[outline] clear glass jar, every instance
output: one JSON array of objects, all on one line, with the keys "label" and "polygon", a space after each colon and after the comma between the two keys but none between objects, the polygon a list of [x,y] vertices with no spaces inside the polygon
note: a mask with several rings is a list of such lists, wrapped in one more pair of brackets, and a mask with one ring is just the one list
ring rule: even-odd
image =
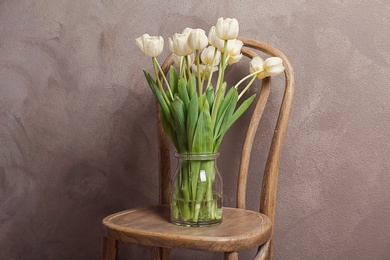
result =
[{"label": "clear glass jar", "polygon": [[219,154],[217,153],[212,154],[174,154],[178,161],[177,170],[173,176],[172,183],[171,221],[172,223],[183,226],[199,227],[216,225],[222,222],[222,199],[223,185],[221,176],[218,170],[216,160]]}]

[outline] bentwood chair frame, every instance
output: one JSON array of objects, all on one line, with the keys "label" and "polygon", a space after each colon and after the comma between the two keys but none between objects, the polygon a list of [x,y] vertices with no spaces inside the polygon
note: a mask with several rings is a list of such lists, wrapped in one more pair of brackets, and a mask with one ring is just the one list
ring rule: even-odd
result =
[{"label": "bentwood chair frame", "polygon": [[[245,56],[252,58],[259,55],[255,50],[262,52],[268,55],[282,58],[285,69],[285,89],[270,148],[263,176],[260,200],[260,212],[246,211],[246,188],[249,164],[253,141],[270,92],[271,82],[270,78],[263,79],[262,86],[260,90],[245,138],[243,146],[239,171],[236,201],[236,208],[224,208],[224,215],[222,224],[214,227],[202,228],[195,228],[179,227],[169,222],[169,212],[171,177],[169,139],[164,133],[158,116],[158,128],[160,171],[160,206],[141,208],[120,212],[106,217],[103,221],[106,233],[103,240],[103,259],[117,259],[118,244],[122,242],[128,242],[146,245],[151,247],[152,259],[169,259],[169,248],[180,248],[219,252],[224,252],[225,259],[238,259],[238,250],[259,247],[255,259],[272,259],[275,209],[280,159],[288,122],[294,92],[295,82],[293,68],[285,55],[277,49],[260,41],[246,38],[239,38],[245,44],[241,51]],[[163,71],[167,73],[174,60],[171,54],[164,62],[162,66]],[[230,226],[236,226],[240,221],[247,222],[248,226],[239,226],[230,230]]]}]

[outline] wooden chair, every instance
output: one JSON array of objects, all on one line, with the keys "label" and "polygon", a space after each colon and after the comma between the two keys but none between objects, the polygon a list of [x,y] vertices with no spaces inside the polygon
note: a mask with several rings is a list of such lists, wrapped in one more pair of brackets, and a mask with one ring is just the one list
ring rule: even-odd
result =
[{"label": "wooden chair", "polygon": [[[279,164],[294,91],[294,74],[291,64],[282,52],[262,42],[245,38],[239,38],[245,44],[241,52],[246,56],[251,58],[258,54],[254,50],[260,51],[269,55],[282,57],[285,68],[285,89],[263,176],[262,187],[260,198],[260,212],[246,210],[246,187],[249,162],[254,138],[269,95],[271,82],[270,78],[263,79],[262,85],[244,142],[238,179],[236,208],[223,208],[223,220],[220,225],[204,228],[194,228],[177,226],[169,222],[170,185],[171,169],[169,164],[170,160],[169,141],[159,122],[158,126],[159,138],[160,180],[160,205],[123,211],[106,217],[102,222],[105,229],[105,235],[103,241],[103,259],[116,259],[118,250],[118,243],[129,242],[150,246],[152,259],[169,259],[169,248],[178,248],[217,252],[224,252],[225,259],[238,259],[238,251],[253,248],[259,248],[254,259],[271,259],[273,252],[274,221]],[[169,56],[162,65],[163,71],[168,72],[170,66],[173,62],[172,56]]]}]

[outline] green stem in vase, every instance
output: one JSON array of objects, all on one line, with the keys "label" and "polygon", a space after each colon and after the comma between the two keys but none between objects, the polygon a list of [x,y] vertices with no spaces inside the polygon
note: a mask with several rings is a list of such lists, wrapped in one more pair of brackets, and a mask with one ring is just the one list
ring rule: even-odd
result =
[{"label": "green stem in vase", "polygon": [[188,167],[189,167],[188,162],[184,161],[181,170],[181,177],[182,181],[180,186],[180,190],[181,196],[180,195],[182,206],[181,204],[183,220],[184,219],[185,220],[191,219],[191,209],[189,204],[190,199],[190,195],[189,188],[190,188],[189,181],[190,181]]},{"label": "green stem in vase", "polygon": [[199,216],[201,208],[202,201],[206,200],[206,207],[205,211],[208,212],[211,210],[210,203],[213,199],[212,192],[212,187],[214,180],[215,174],[215,170],[214,161],[207,161],[201,163],[201,168],[200,166],[199,174],[196,196],[195,211],[193,214],[193,221],[197,223]]}]

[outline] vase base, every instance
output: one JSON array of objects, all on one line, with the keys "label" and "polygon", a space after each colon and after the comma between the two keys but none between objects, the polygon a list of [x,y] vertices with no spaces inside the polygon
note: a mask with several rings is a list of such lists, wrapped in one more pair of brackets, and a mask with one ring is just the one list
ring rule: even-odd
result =
[{"label": "vase base", "polygon": [[183,221],[185,220],[171,218],[171,223],[172,223],[179,226],[192,227],[207,227],[219,225],[222,221],[222,219],[206,220],[200,220],[196,222],[190,221]]}]

